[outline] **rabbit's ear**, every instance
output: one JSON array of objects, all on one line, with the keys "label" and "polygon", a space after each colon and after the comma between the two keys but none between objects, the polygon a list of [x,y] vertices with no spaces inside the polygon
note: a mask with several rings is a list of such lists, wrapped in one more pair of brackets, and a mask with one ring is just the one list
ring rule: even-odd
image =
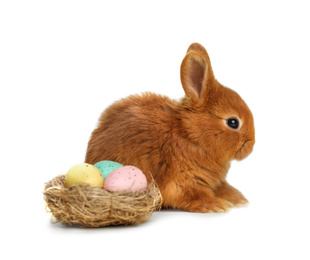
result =
[{"label": "rabbit's ear", "polygon": [[187,53],[191,51],[194,51],[199,53],[204,56],[204,57],[210,66],[211,72],[213,76],[213,71],[212,71],[210,59],[208,54],[206,50],[201,44],[197,43],[192,43],[189,47],[187,51]]},{"label": "rabbit's ear", "polygon": [[206,50],[201,44],[197,43],[192,43],[189,47],[187,51],[187,53],[191,51],[195,51],[200,53],[208,57],[209,58],[208,54]]},{"label": "rabbit's ear", "polygon": [[[203,47],[200,45],[192,44],[189,49],[189,50],[182,62],[181,67],[181,82],[184,90],[187,96],[194,102],[203,101],[206,97],[208,89],[212,85],[212,81],[214,78],[212,70],[210,61],[207,53]],[[196,49],[190,48],[192,47],[196,47],[200,48],[200,46],[202,47],[202,51],[204,50],[206,54]]]}]

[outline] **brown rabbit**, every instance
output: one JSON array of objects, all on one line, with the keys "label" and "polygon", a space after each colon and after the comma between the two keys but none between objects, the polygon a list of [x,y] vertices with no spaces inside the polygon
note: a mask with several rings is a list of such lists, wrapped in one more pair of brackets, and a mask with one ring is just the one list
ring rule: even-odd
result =
[{"label": "brown rabbit", "polygon": [[247,200],[239,191],[228,184],[226,177],[232,159],[242,160],[251,153],[255,140],[255,134],[253,116],[247,105],[236,92],[223,86],[215,79],[208,54],[204,47],[197,43],[193,43],[189,48],[181,66],[181,82],[186,94],[184,98],[179,101],[172,100],[167,97],[149,93],[134,95],[116,102],[103,113],[99,121],[98,127],[93,131],[88,146],[85,162],[93,164],[102,160],[111,160],[127,165],[133,165],[139,168],[146,174],[149,182],[152,174],[158,185],[164,200],[163,207],[170,207],[195,212],[224,212],[233,206],[246,204]]}]

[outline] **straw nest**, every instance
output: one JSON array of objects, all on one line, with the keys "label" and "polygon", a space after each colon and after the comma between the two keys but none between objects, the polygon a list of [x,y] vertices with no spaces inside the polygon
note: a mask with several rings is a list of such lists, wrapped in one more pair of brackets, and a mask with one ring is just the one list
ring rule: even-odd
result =
[{"label": "straw nest", "polygon": [[67,189],[64,185],[65,175],[60,175],[45,184],[43,193],[47,211],[52,213],[53,217],[58,221],[64,224],[72,226],[89,227],[100,227],[114,225],[120,225],[139,224],[147,221],[155,210],[160,210],[162,203],[162,197],[159,190],[154,181],[149,184],[145,192],[116,192],[112,193],[103,189],[96,188],[88,185],[77,184]]}]

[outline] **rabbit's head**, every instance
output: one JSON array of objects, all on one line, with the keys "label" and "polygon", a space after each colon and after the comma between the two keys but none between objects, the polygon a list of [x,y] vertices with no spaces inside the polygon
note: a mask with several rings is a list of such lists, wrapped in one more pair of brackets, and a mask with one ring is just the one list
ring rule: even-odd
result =
[{"label": "rabbit's head", "polygon": [[222,161],[229,161],[234,159],[241,160],[248,156],[252,151],[255,141],[255,132],[253,116],[247,105],[239,95],[235,91],[223,86],[215,79],[208,54],[204,47],[197,43],[193,43],[189,48],[185,57],[181,65],[181,81],[186,95],[182,101],[183,116],[184,126],[191,139],[196,142],[199,146],[203,146],[208,153]]}]

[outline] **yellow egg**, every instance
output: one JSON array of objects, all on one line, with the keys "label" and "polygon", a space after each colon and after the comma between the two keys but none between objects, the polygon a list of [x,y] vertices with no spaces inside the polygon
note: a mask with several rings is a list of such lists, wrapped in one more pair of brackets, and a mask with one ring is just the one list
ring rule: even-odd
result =
[{"label": "yellow egg", "polygon": [[73,167],[69,170],[65,176],[65,186],[68,187],[72,186],[72,185],[77,183],[88,184],[95,187],[102,188],[103,184],[104,184],[104,180],[100,171],[94,166],[90,164],[84,163],[73,166]]}]

